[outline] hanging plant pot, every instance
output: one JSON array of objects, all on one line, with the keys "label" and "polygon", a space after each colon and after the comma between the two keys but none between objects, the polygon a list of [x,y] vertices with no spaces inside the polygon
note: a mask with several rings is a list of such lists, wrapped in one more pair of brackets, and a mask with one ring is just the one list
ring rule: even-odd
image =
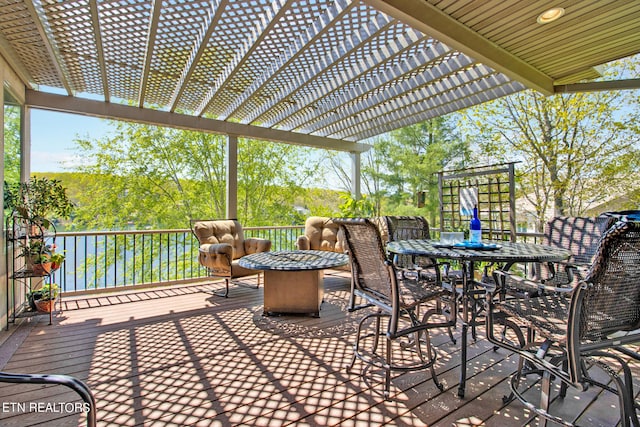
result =
[{"label": "hanging plant pot", "polygon": [[55,300],[35,300],[35,305],[38,312],[48,313],[52,312],[55,305]]},{"label": "hanging plant pot", "polygon": [[35,275],[46,275],[50,273],[52,269],[52,264],[51,262],[47,262],[45,263],[33,264],[32,266],[32,270]]}]

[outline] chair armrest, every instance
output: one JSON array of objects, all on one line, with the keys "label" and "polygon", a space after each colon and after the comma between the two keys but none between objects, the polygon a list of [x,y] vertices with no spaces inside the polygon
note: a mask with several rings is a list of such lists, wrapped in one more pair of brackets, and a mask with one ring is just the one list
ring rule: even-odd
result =
[{"label": "chair armrest", "polygon": [[246,254],[251,254],[261,252],[268,252],[271,248],[272,243],[270,240],[261,238],[248,238],[244,240],[244,248]]},{"label": "chair armrest", "polygon": [[309,239],[306,235],[302,235],[298,237],[296,242],[296,246],[298,250],[310,250],[310,243]]},{"label": "chair armrest", "polygon": [[524,296],[535,296],[542,293],[568,293],[574,289],[571,287],[562,287],[554,286],[544,281],[539,281],[527,279],[519,276],[515,274],[499,270],[492,272],[496,286],[496,291],[501,293],[502,295],[509,294],[520,294]]},{"label": "chair armrest", "polygon": [[200,246],[198,259],[201,265],[217,273],[221,273],[230,274],[231,270],[231,264],[233,257],[233,246],[227,243],[219,243],[217,244],[204,244]]}]

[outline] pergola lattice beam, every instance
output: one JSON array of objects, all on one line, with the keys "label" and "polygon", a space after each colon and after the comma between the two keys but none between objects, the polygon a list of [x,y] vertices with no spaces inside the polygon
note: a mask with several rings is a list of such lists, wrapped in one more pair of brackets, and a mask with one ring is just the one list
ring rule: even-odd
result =
[{"label": "pergola lattice beam", "polygon": [[[348,122],[344,121],[327,126],[323,131],[327,134],[339,135],[350,128],[357,128],[361,130],[366,130],[361,124],[364,118],[369,124],[378,121],[390,121],[390,114],[400,117],[407,112],[413,113],[416,103],[420,102],[422,106],[435,102],[448,102],[448,98],[455,95],[468,96],[470,89],[474,93],[480,93],[489,88],[484,84],[491,83],[501,85],[507,80],[503,74],[498,77],[488,67],[478,66],[467,70],[455,76],[427,85],[422,85],[410,89],[410,83],[406,91],[401,91],[398,95],[369,108],[357,116],[358,120],[352,119]],[[403,113],[397,113],[403,109],[408,109]]]},{"label": "pergola lattice beam", "polygon": [[508,82],[506,75],[493,75],[482,77],[478,80],[473,80],[461,86],[448,87],[441,85],[436,88],[431,85],[391,100],[387,108],[380,108],[376,110],[369,110],[361,115],[361,122],[348,128],[336,126],[326,133],[340,137],[351,137],[365,133],[369,130],[367,124],[373,122],[375,126],[384,126],[406,120],[409,117],[419,115],[425,111],[431,110],[439,105],[457,104],[461,109],[470,104],[465,103],[461,100],[477,101],[481,99],[489,100],[490,98],[484,94],[489,92],[493,86],[500,86]]},{"label": "pergola lattice beam", "polygon": [[[382,15],[378,15],[376,21],[372,22],[368,22],[367,26],[356,31],[350,38],[342,42],[339,47],[332,50],[330,55],[317,61],[315,65],[301,76],[299,76],[286,87],[282,88],[278,94],[268,103],[257,109],[243,122],[247,123],[256,123],[267,112],[272,108],[273,104],[279,103],[286,98],[294,97],[303,88],[309,85],[316,80],[329,69],[337,65],[359,47],[375,37],[393,25],[398,23],[395,19]],[[272,121],[264,121],[268,124]]]},{"label": "pergola lattice beam", "polygon": [[227,0],[213,1],[211,4],[212,11],[208,15],[207,22],[203,26],[203,31],[199,34],[193,44],[191,53],[176,84],[173,94],[169,103],[171,112],[175,112],[179,101],[195,71],[201,58],[206,51],[211,34],[215,31],[220,18],[228,4]]},{"label": "pergola lattice beam", "polygon": [[90,0],[89,5],[91,17],[91,21],[94,31],[93,31],[95,40],[97,61],[98,61],[100,68],[100,75],[102,83],[102,89],[105,102],[110,102],[110,93],[105,60],[102,38],[102,33],[100,29],[99,15],[98,10],[97,0]]},{"label": "pergola lattice beam", "polygon": [[[321,100],[329,98],[341,89],[358,79],[362,75],[377,69],[384,68],[384,64],[392,60],[398,55],[404,52],[424,40],[423,35],[407,27],[407,32],[397,39],[384,50],[364,58],[356,64],[327,83],[323,91],[316,91],[299,99],[301,105],[321,104]],[[275,126],[295,115],[296,110],[293,106],[284,110],[272,120],[266,123],[269,126]],[[290,128],[295,126],[284,126]]]},{"label": "pergola lattice beam", "polygon": [[405,115],[397,111],[392,114],[393,120],[389,120],[382,124],[380,129],[373,131],[369,128],[361,126],[358,133],[352,131],[351,134],[357,134],[359,139],[364,139],[378,135],[381,128],[384,133],[390,131],[434,118],[446,115],[455,111],[473,106],[480,102],[486,102],[510,94],[523,90],[523,86],[519,82],[507,81],[504,85],[492,88],[479,94],[475,94],[471,96],[461,99],[455,99],[450,102],[440,105],[424,105],[424,110],[422,104],[418,104],[413,108],[414,114],[409,114]]},{"label": "pergola lattice beam", "polygon": [[252,53],[258,49],[262,40],[264,40],[272,29],[278,24],[281,17],[286,14],[289,5],[296,0],[275,0],[270,4],[270,8],[258,20],[256,25],[251,31],[251,35],[240,51],[238,51],[232,61],[225,67],[223,72],[216,80],[196,111],[196,115],[200,116],[204,114],[212,103],[214,103],[218,94],[224,87],[229,85],[233,81],[233,77],[239,73],[242,67],[249,59]]},{"label": "pergola lattice beam", "polygon": [[24,85],[28,87],[33,80],[33,78],[26,68],[23,65],[19,59],[19,57],[11,45],[1,33],[0,35],[0,55],[5,58],[9,60],[10,63],[15,64],[13,67],[18,76]]},{"label": "pergola lattice beam", "polygon": [[153,54],[162,8],[162,0],[152,0],[152,8],[151,12],[146,46],[144,58],[144,63],[141,78],[140,86],[138,92],[138,101],[137,103],[139,107],[144,107],[146,95],[146,92],[149,80],[149,76]]},{"label": "pergola lattice beam", "polygon": [[554,93],[553,79],[524,61],[488,40],[443,12],[439,9],[425,1],[403,0],[365,0],[379,10],[390,15],[435,38],[504,74],[546,95],[550,95]]},{"label": "pergola lattice beam", "polygon": [[26,96],[26,105],[32,108],[36,108],[110,119],[128,121],[195,131],[238,136],[248,138],[286,143],[316,148],[350,152],[354,153],[367,151],[371,146],[350,141],[297,133],[199,117],[164,111],[146,109],[125,105],[35,91],[27,89]]},{"label": "pergola lattice beam", "polygon": [[303,53],[305,48],[309,45],[315,42],[324,35],[333,24],[343,18],[352,9],[358,5],[359,1],[343,0],[336,0],[336,2],[316,20],[312,26],[299,36],[295,43],[291,43],[285,53],[277,59],[272,66],[251,84],[230,106],[219,118],[224,120],[230,117],[241,108],[252,98],[261,93],[263,89],[278,76],[278,71],[286,68]]},{"label": "pergola lattice beam", "polygon": [[[303,127],[308,130],[315,131],[343,119],[340,115],[331,113],[339,109],[344,109],[347,117],[369,107],[372,102],[379,104],[393,96],[399,95],[397,85],[390,85],[392,83],[403,76],[414,73],[416,69],[445,56],[450,50],[441,43],[434,43],[424,50],[417,52],[416,56],[408,58],[384,73],[377,74],[370,79],[335,97],[328,102],[324,103],[323,107],[296,117],[292,127],[294,129]],[[460,60],[454,70],[450,61],[444,62],[416,76],[412,80],[418,85],[426,84],[430,81],[444,76],[451,73],[460,68],[472,64],[470,59],[465,65]],[[386,85],[391,86],[383,91],[379,90]],[[375,91],[379,91],[376,97]]]},{"label": "pergola lattice beam", "polygon": [[[417,97],[427,96],[432,99],[440,94],[450,91],[458,85],[469,85],[473,82],[491,75],[494,71],[480,64],[474,66],[455,75],[451,75],[448,78],[433,82],[432,76],[439,71],[445,72],[451,70],[450,74],[457,72],[468,66],[471,61],[468,57],[462,55],[456,59],[461,61],[451,61],[447,64],[443,63],[437,70],[429,69],[420,75],[415,76],[404,82],[377,94],[376,99],[376,104],[369,107],[363,113],[358,115],[358,122],[354,119],[339,121],[341,122],[328,123],[321,128],[324,133],[337,134],[355,126],[360,128],[360,123],[363,117],[367,120],[380,120],[389,121],[389,114],[393,113],[402,108],[411,108],[411,104],[418,102]],[[354,117],[359,108],[353,107]],[[424,84],[424,80],[429,80],[431,84]]]},{"label": "pergola lattice beam", "polygon": [[50,57],[59,79],[68,95],[72,95],[73,91],[70,82],[69,76],[63,66],[64,62],[61,57],[59,49],[53,44],[55,39],[51,30],[48,26],[46,15],[38,2],[38,7],[32,2],[25,2],[26,6],[33,18],[33,21],[43,41],[44,46]]}]

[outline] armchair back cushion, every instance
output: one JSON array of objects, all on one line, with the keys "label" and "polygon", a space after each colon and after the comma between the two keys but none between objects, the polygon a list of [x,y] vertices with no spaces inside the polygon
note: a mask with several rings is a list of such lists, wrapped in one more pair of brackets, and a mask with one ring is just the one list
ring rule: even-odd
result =
[{"label": "armchair back cushion", "polygon": [[232,259],[237,259],[246,255],[243,230],[238,221],[234,220],[212,220],[210,221],[199,221],[194,224],[194,233],[199,241],[200,245],[209,244],[216,244],[225,243],[231,245],[233,249]]},{"label": "armchair back cushion", "polygon": [[207,268],[214,274],[233,277],[238,277],[255,274],[256,270],[246,269],[238,265],[238,260],[245,255],[261,252],[265,252],[271,250],[271,240],[259,238],[245,238],[241,224],[236,220],[199,220],[192,223],[193,232],[200,243],[199,260],[200,264]]},{"label": "armchair back cushion", "polygon": [[343,253],[345,248],[344,243],[344,236],[338,225],[331,218],[315,216],[310,216],[305,222],[305,234],[298,237],[296,245],[299,250],[319,250]]},{"label": "armchair back cushion", "polygon": [[243,228],[237,220],[227,219],[229,220],[191,220],[191,229],[199,242],[199,249],[198,260],[201,265],[209,270],[210,276],[223,277],[226,281],[226,290],[224,297],[229,294],[229,279],[258,274],[258,270],[248,269],[239,265],[239,259],[246,255],[261,252],[265,252],[271,250],[271,240],[259,238],[244,238]]}]

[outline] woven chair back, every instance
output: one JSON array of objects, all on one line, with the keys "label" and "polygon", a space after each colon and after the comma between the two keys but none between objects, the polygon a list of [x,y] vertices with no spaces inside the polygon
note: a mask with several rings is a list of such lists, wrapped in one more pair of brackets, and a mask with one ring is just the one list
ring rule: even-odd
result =
[{"label": "woven chair back", "polygon": [[367,218],[349,219],[340,219],[333,220],[342,226],[344,232],[347,250],[352,268],[352,275],[356,290],[363,294],[380,300],[388,305],[392,305],[392,287],[396,285],[392,267],[388,264],[381,236],[377,227]]},{"label": "woven chair back", "polygon": [[415,239],[430,239],[429,223],[423,216],[385,216],[384,218],[387,224],[387,228],[389,231],[389,241],[393,241]]},{"label": "woven chair back", "polygon": [[585,281],[588,285],[585,289],[585,296],[581,303],[581,309],[580,340],[599,340],[612,333],[622,331],[631,331],[640,328],[640,222],[624,222],[620,221],[607,230],[597,246],[596,252],[593,263],[587,274]]},{"label": "woven chair back", "polygon": [[597,246],[602,234],[616,222],[616,219],[612,217],[599,217],[595,218],[587,217],[555,217],[546,223],[544,233],[544,244],[568,250],[572,253],[570,262],[581,264],[591,264],[593,256],[595,255]]},{"label": "woven chair back", "polygon": [[[430,233],[428,221],[423,216],[383,216],[382,218],[385,222],[388,233],[388,240],[392,241],[418,239],[430,239]],[[415,263],[422,267],[427,267],[433,265],[432,261],[423,257],[416,258],[409,255],[396,255],[395,260],[396,266],[400,268],[413,268]]]}]

